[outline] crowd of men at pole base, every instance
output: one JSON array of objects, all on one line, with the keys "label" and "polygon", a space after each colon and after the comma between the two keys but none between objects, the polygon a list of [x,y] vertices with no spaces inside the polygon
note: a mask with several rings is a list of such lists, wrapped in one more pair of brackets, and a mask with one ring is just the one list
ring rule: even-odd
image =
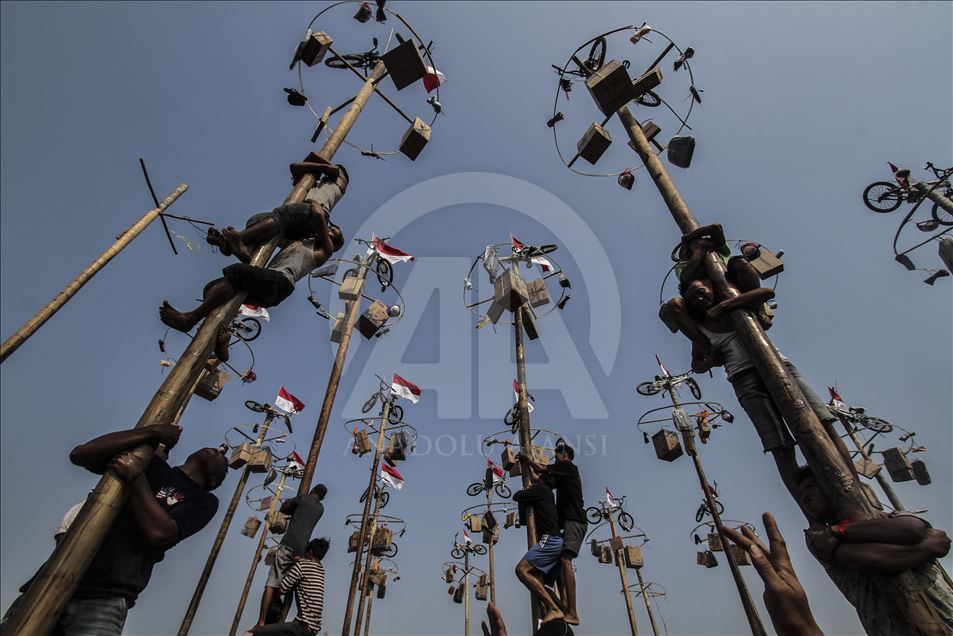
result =
[{"label": "crowd of men at pole base", "polygon": [[[802,510],[809,526],[805,533],[809,549],[854,608],[867,634],[905,634],[904,618],[875,583],[877,578],[912,571],[947,628],[953,632],[953,587],[938,560],[950,551],[948,534],[908,512],[879,513],[874,519],[839,519],[809,467],[799,465],[789,428],[728,319],[733,309],[750,308],[765,329],[771,327],[773,290],[759,286],[761,278],[745,255],[732,255],[720,226],[711,225],[684,235],[677,270],[680,295],[661,306],[660,317],[673,332],[680,331],[691,340],[691,367],[699,373],[721,365],[762,442],[764,453],[772,453],[783,483]],[[173,546],[202,530],[216,514],[219,500],[211,493],[223,482],[228,468],[223,448],[205,448],[191,453],[183,464],[172,468],[166,459],[181,435],[179,426],[157,421],[153,426],[105,434],[72,449],[71,462],[98,475],[109,469],[126,484],[129,496],[56,626],[58,635],[121,635],[127,614],[149,582],[154,567]],[[260,307],[275,307],[292,293],[297,282],[321,266],[344,245],[344,236],[330,214],[347,190],[348,171],[312,153],[304,162],[290,165],[293,178],[315,173],[318,182],[302,203],[291,203],[251,217],[242,231],[231,227],[208,231],[208,242],[241,261],[224,267],[223,276],[206,284],[201,305],[190,311],[180,312],[165,300],[159,311],[162,323],[186,333],[238,291],[247,292],[246,303]],[[530,476],[530,486],[514,494],[522,518],[532,509],[540,540],[516,563],[515,574],[542,607],[538,635],[585,633],[584,613],[577,608],[574,565],[587,529],[580,476],[572,448],[563,442],[556,445],[554,462],[546,464],[522,455],[518,460]],[[283,502],[280,510],[291,517],[270,568],[253,634],[317,634],[322,629],[325,586],[324,559],[331,541],[311,536],[323,513],[327,486],[319,484],[308,493]],[[747,554],[764,583],[764,602],[777,633],[787,635],[821,634],[792,565],[781,532],[770,513],[763,514],[767,545],[748,527],[724,532]],[[778,352],[849,467],[855,469],[851,456],[832,426],[835,418],[787,357]],[[711,251],[724,260],[730,280],[742,294],[731,299],[721,299],[704,273],[703,259]],[[265,268],[248,264],[256,247],[276,238],[281,249]],[[497,607],[490,603],[483,634],[505,636],[506,628]],[[147,465],[130,450],[147,443],[157,447],[157,454]],[[222,361],[227,358],[228,333],[221,333],[213,354]],[[56,532],[57,541],[81,507],[79,503],[68,512]],[[288,621],[293,596],[296,600],[296,617]],[[6,613],[2,626],[20,602],[18,598]]]}]

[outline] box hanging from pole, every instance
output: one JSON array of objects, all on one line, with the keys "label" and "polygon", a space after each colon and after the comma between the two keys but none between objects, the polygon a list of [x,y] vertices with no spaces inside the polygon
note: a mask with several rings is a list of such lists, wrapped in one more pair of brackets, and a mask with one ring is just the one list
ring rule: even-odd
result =
[{"label": "box hanging from pole", "polygon": [[716,567],[718,564],[714,554],[709,549],[708,551],[698,552],[696,558],[696,563],[705,567],[708,568]]},{"label": "box hanging from pole", "polygon": [[498,524],[491,529],[487,527],[483,527],[482,534],[482,542],[487,545],[494,544],[498,543],[500,535],[500,528]]},{"label": "box hanging from pole", "polygon": [[670,462],[675,460],[683,454],[683,450],[679,441],[677,434],[670,430],[666,429],[661,429],[652,436],[653,445],[658,459]]},{"label": "box hanging from pole", "polygon": [[476,585],[475,588],[475,596],[476,600],[481,601],[487,601],[487,586],[483,585]]},{"label": "box hanging from pole", "polygon": [[228,465],[231,469],[237,469],[243,467],[251,458],[254,451],[254,446],[252,442],[244,442],[240,445],[235,447],[229,460]]},{"label": "box hanging from pole", "polygon": [[269,526],[269,531],[274,534],[283,534],[286,530],[291,516],[276,510],[270,517]]},{"label": "box hanging from pole", "polygon": [[389,528],[382,528],[377,530],[374,537],[372,553],[376,556],[380,556],[389,549],[392,543],[393,533]]},{"label": "box hanging from pole", "polygon": [[508,512],[505,517],[504,528],[509,528],[517,525],[517,512]]},{"label": "box hanging from pole", "polygon": [[720,535],[716,532],[708,533],[707,539],[707,543],[710,551],[723,551],[723,546]]},{"label": "box hanging from pole", "polygon": [[444,572],[444,581],[448,583],[452,583],[454,579],[454,573],[451,568],[447,568]]},{"label": "box hanging from pole", "polygon": [[611,135],[599,124],[593,122],[581,138],[577,141],[577,149],[579,156],[592,165],[595,165],[611,144]]},{"label": "box hanging from pole", "polygon": [[600,550],[599,554],[598,561],[603,564],[608,564],[612,563],[613,557],[612,550],[607,546],[600,546]]},{"label": "box hanging from pole", "polygon": [[367,309],[360,317],[358,323],[358,329],[365,338],[369,340],[374,337],[387,321],[389,317],[388,307],[379,300],[375,299]]},{"label": "box hanging from pole", "polygon": [[481,532],[483,528],[482,520],[480,516],[475,514],[471,515],[467,518],[467,523],[470,531],[475,533],[476,532]]},{"label": "box hanging from pole", "polygon": [[359,543],[359,531],[355,531],[349,536],[347,552],[349,553],[353,553],[357,552],[358,547]]},{"label": "box hanging from pole", "polygon": [[362,456],[372,450],[371,445],[367,431],[363,430],[359,430],[354,433],[354,441],[352,447],[352,453]]},{"label": "box hanging from pole", "polygon": [[385,459],[393,462],[406,460],[406,452],[408,445],[408,437],[406,431],[398,431],[389,436],[389,444],[385,454]]},{"label": "box hanging from pole", "polygon": [[637,546],[626,546],[623,552],[625,565],[628,569],[637,569],[643,567],[644,562],[641,548]]},{"label": "box hanging from pole", "polygon": [[740,547],[735,545],[728,545],[728,549],[736,564],[740,566],[751,565],[750,557],[747,551]]},{"label": "box hanging from pole", "polygon": [[217,368],[207,364],[194,391],[195,395],[209,401],[214,401],[220,394],[228,379],[228,375],[226,371]]},{"label": "box hanging from pole", "polygon": [[522,316],[522,325],[529,341],[537,340],[539,336],[535,323],[534,314],[530,308],[524,308]]},{"label": "box hanging from pole", "polygon": [[527,284],[527,290],[529,299],[529,303],[532,308],[536,308],[550,303],[551,299],[545,282],[542,278],[538,278]]},{"label": "box hanging from pole", "polygon": [[514,311],[528,301],[528,292],[526,284],[520,276],[517,267],[513,266],[504,270],[494,283],[494,302],[498,302],[506,309],[510,311]]},{"label": "box hanging from pole", "polygon": [[264,564],[267,566],[271,566],[275,564],[277,548],[271,548],[267,550],[267,551],[264,557]]},{"label": "box hanging from pole", "polygon": [[601,547],[596,539],[591,539],[590,544],[590,549],[592,556],[599,558],[601,552]]},{"label": "box hanging from pole", "polygon": [[754,268],[758,272],[760,279],[765,280],[783,272],[784,268],[783,262],[769,250],[763,246],[758,246],[759,255],[755,258],[749,261]]},{"label": "box hanging from pole", "polygon": [[274,498],[273,496],[269,496],[260,500],[258,508],[261,511],[269,510],[271,509]]},{"label": "box hanging from pole", "polygon": [[[656,123],[651,121],[648,121],[641,124],[641,127],[646,138],[650,143],[657,136],[661,133],[661,129]],[[629,142],[630,147],[633,145]]]},{"label": "box hanging from pole", "polygon": [[617,60],[612,60],[604,65],[597,71],[587,78],[586,85],[591,96],[602,113],[606,116],[610,116],[637,96],[637,94],[629,75],[622,63]]},{"label": "box hanging from pole", "polygon": [[878,498],[874,490],[870,485],[865,483],[861,483],[861,488],[863,492],[867,498],[868,502],[875,508],[879,510],[883,510],[883,505]]},{"label": "box hanging from pole", "polygon": [[512,447],[506,446],[503,451],[501,457],[501,465],[503,469],[509,471],[509,475],[512,477],[521,476],[521,466],[517,459],[517,453]]},{"label": "box hanging from pole", "polygon": [[431,126],[417,116],[410,128],[406,131],[401,140],[399,148],[400,152],[412,160],[415,160],[429,141],[431,136]]},{"label": "box hanging from pole", "polygon": [[304,44],[300,59],[305,64],[310,68],[321,62],[325,56],[333,42],[332,38],[325,32],[316,32],[309,35]]},{"label": "box hanging from pole", "polygon": [[462,604],[464,595],[464,589],[462,585],[457,587],[453,595],[453,601],[458,604]]},{"label": "box hanging from pole", "polygon": [[637,79],[632,82],[633,90],[635,94],[633,99],[641,96],[659,86],[663,79],[662,74],[658,66],[656,66]]},{"label": "box hanging from pole", "polygon": [[929,485],[932,481],[931,477],[924,461],[920,459],[917,459],[910,463],[916,480],[919,485]]},{"label": "box hanging from pole", "polygon": [[254,447],[250,458],[247,465],[251,473],[266,473],[270,470],[272,462],[272,455],[269,449],[264,447]]},{"label": "box hanging from pole", "polygon": [[426,65],[417,46],[412,38],[404,41],[382,55],[380,59],[384,64],[397,90],[401,90],[422,79],[426,74]]},{"label": "box hanging from pole", "polygon": [[882,453],[884,464],[891,478],[895,482],[912,481],[915,477],[912,466],[904,451],[898,448],[887,448]]},{"label": "box hanging from pole", "polygon": [[251,538],[255,537],[262,521],[258,518],[253,516],[247,519],[241,531],[244,536]]}]

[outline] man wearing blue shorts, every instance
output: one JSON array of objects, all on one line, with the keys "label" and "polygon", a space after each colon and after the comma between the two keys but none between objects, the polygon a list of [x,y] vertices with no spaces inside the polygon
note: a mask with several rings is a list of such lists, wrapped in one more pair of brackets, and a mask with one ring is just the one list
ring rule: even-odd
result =
[{"label": "man wearing blue shorts", "polygon": [[558,565],[564,548],[564,543],[559,533],[558,517],[552,489],[554,485],[553,477],[548,474],[538,475],[525,464],[523,470],[530,470],[532,485],[514,494],[512,499],[518,503],[521,524],[525,524],[528,509],[533,511],[539,542],[530,549],[517,564],[515,571],[518,578],[545,608],[545,614],[541,617],[542,623],[564,618],[564,614],[550,592],[545,586],[544,581],[557,573],[554,567]]}]

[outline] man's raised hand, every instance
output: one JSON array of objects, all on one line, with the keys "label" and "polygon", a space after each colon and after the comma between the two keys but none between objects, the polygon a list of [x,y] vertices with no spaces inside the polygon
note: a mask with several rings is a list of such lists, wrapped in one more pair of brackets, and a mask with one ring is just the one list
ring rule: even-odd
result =
[{"label": "man's raised hand", "polygon": [[107,464],[107,468],[127,483],[131,482],[141,475],[145,468],[145,461],[131,452],[125,452],[116,456]]},{"label": "man's raised hand", "polygon": [[162,444],[169,450],[175,446],[178,441],[182,431],[180,426],[172,424],[159,424],[151,427],[157,443]]},{"label": "man's raised hand", "polygon": [[490,622],[489,628],[486,621],[481,621],[481,626],[484,636],[507,636],[506,628],[501,614],[496,606],[492,602],[487,605],[487,616]]}]

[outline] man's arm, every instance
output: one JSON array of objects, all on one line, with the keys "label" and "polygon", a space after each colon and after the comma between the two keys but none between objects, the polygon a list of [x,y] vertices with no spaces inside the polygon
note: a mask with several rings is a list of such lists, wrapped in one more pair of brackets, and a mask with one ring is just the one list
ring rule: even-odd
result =
[{"label": "man's arm", "polygon": [[161,443],[170,449],[178,441],[182,428],[169,424],[160,424],[106,434],[73,448],[70,454],[70,460],[73,464],[84,468],[98,474],[102,474],[105,470],[108,462],[115,456],[119,454],[145,444],[157,445]]},{"label": "man's arm", "polygon": [[537,462],[528,456],[521,454],[517,458],[524,466],[528,465],[534,471],[540,474],[542,474],[550,472],[550,465]]},{"label": "man's arm", "polygon": [[913,545],[923,542],[927,537],[931,528],[927,522],[917,517],[909,515],[902,516],[859,520],[833,526],[833,532],[841,542],[852,543],[887,543],[905,545]]},{"label": "man's arm", "polygon": [[284,514],[292,514],[296,508],[298,504],[300,495],[282,502],[279,511]]},{"label": "man's arm", "polygon": [[949,539],[942,531],[930,529],[927,538],[915,545],[904,545],[889,543],[866,542],[862,543],[840,543],[834,553],[834,559],[837,564],[852,569],[891,576],[944,556],[949,550]]},{"label": "man's arm", "polygon": [[689,245],[694,240],[706,238],[711,240],[715,248],[719,248],[724,246],[726,242],[722,226],[719,224],[709,224],[711,225],[702,226],[682,236],[682,241],[683,245]]},{"label": "man's arm", "polygon": [[282,595],[287,594],[291,591],[296,588],[302,577],[302,569],[297,561],[287,572],[281,580],[279,584],[279,590]]},{"label": "man's arm", "polygon": [[532,502],[542,500],[544,495],[540,488],[532,485],[531,487],[521,490],[515,493],[512,498],[515,502],[522,503],[531,504]]},{"label": "man's arm", "polygon": [[145,462],[133,453],[122,453],[109,462],[108,468],[128,484],[129,502],[135,521],[147,545],[156,548],[163,547],[174,543],[180,538],[178,525],[159,504],[144,474]]},{"label": "man's arm", "polygon": [[775,297],[775,291],[770,288],[761,288],[747,291],[735,297],[724,300],[713,307],[706,312],[709,317],[716,318],[726,312],[741,308],[753,308],[759,306]]}]

